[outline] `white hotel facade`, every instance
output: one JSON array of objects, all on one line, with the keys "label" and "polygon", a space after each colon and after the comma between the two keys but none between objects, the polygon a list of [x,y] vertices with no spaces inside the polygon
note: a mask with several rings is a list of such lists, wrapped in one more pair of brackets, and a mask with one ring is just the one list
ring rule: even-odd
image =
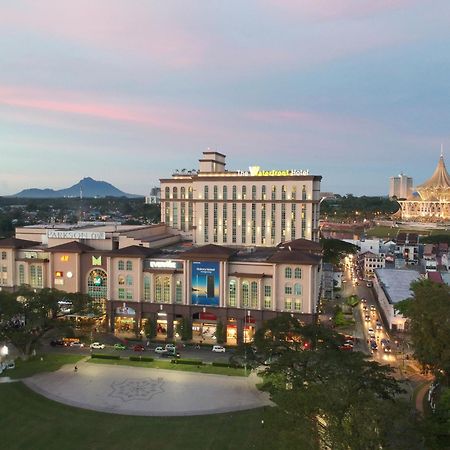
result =
[{"label": "white hotel facade", "polygon": [[161,220],[171,227],[178,230],[184,237],[192,239],[196,245],[213,244],[232,246],[256,246],[273,247],[280,243],[300,238],[317,241],[318,237],[320,186],[321,177],[310,175],[306,170],[278,170],[262,171],[258,166],[251,166],[249,170],[225,171],[225,155],[217,152],[203,152],[198,173],[175,173],[170,179],[161,179]]}]

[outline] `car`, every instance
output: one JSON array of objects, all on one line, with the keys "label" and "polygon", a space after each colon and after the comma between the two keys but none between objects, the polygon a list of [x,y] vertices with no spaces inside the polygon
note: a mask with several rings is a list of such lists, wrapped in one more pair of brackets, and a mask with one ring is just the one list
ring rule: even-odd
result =
[{"label": "car", "polygon": [[103,349],[105,348],[105,344],[97,342],[92,342],[94,343],[90,344],[90,348],[93,349]]},{"label": "car", "polygon": [[6,369],[14,369],[15,367],[15,362],[11,360],[12,361],[7,361],[6,364]]},{"label": "car", "polygon": [[372,287],[372,282],[370,281],[369,280],[366,284],[367,287],[370,288]]},{"label": "car", "polygon": [[371,320],[369,315],[366,314],[365,316],[365,320],[366,322],[370,322],[370,320]]},{"label": "car", "polygon": [[375,337],[375,332],[373,328],[369,327],[368,329],[368,333],[370,337]]},{"label": "car", "polygon": [[172,350],[165,350],[161,353],[160,354],[159,353],[160,357],[174,358],[179,358],[180,356],[180,355],[174,348],[173,352]]},{"label": "car", "polygon": [[372,351],[374,351],[378,349],[378,345],[377,345],[376,341],[372,340],[370,342],[370,347]]},{"label": "car", "polygon": [[366,305],[363,305],[363,311],[368,311],[368,309]]},{"label": "car", "polygon": [[376,307],[373,305],[371,305],[370,308],[371,311],[375,312],[376,311]]},{"label": "car", "polygon": [[376,324],[376,329],[378,330],[382,330],[383,327],[382,326],[381,322],[377,321]]},{"label": "car", "polygon": [[388,346],[390,343],[389,339],[383,338],[380,342],[383,347]]},{"label": "car", "polygon": [[225,347],[219,345],[215,345],[212,347],[212,351],[215,352],[224,352],[226,351]]},{"label": "car", "polygon": [[74,341],[70,343],[70,347],[75,347],[82,348],[84,347],[84,343],[78,341]]},{"label": "car", "polygon": [[361,301],[363,304],[367,303],[367,300],[364,298],[362,298]]},{"label": "car", "polygon": [[165,347],[166,350],[175,350],[176,348],[175,344],[169,343],[170,344],[166,344]]},{"label": "car", "polygon": [[50,345],[54,347],[57,346],[65,346],[65,345],[64,341],[60,340],[51,340],[50,343]]},{"label": "car", "polygon": [[384,348],[384,352],[387,353],[391,353],[392,351],[391,347],[389,345],[385,345]]},{"label": "car", "polygon": [[338,346],[339,350],[346,351],[352,351],[353,349],[353,345],[352,345],[342,344],[344,345]]},{"label": "car", "polygon": [[145,349],[144,345],[140,344],[136,344],[135,346],[134,344],[133,350],[136,352],[140,352],[145,351]]},{"label": "car", "polygon": [[160,354],[164,353],[166,350],[161,346],[159,346],[155,348],[154,351],[155,353]]},{"label": "car", "polygon": [[127,348],[124,344],[120,343],[116,343],[114,346],[114,349],[119,350],[125,350]]}]

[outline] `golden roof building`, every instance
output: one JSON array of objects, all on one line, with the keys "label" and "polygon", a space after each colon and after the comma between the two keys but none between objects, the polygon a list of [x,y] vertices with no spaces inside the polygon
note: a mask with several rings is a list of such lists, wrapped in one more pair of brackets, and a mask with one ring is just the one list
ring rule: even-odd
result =
[{"label": "golden roof building", "polygon": [[442,221],[450,219],[450,178],[445,165],[442,151],[437,166],[432,176],[427,181],[416,187],[417,194],[405,200],[398,201],[401,207],[401,216],[403,220],[429,221],[432,222]]}]

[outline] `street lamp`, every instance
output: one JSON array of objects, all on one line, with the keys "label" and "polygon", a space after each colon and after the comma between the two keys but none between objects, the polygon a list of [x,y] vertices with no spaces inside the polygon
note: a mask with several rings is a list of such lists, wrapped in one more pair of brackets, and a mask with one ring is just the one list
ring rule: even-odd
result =
[{"label": "street lamp", "polygon": [[0,348],[0,355],[2,358],[2,359],[7,357],[9,353],[9,350],[7,346],[5,345],[1,347]]}]

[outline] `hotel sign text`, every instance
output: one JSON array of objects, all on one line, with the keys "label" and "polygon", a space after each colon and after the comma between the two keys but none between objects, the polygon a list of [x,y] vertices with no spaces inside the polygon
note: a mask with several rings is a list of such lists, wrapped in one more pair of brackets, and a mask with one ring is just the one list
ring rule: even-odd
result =
[{"label": "hotel sign text", "polygon": [[95,239],[102,240],[106,239],[106,232],[83,231],[69,230],[71,231],[57,230],[47,230],[47,238],[64,239]]},{"label": "hotel sign text", "polygon": [[239,176],[296,176],[309,175],[309,170],[299,170],[295,169],[287,170],[260,170],[260,166],[250,166],[249,171],[245,171],[239,170],[237,172]]}]

